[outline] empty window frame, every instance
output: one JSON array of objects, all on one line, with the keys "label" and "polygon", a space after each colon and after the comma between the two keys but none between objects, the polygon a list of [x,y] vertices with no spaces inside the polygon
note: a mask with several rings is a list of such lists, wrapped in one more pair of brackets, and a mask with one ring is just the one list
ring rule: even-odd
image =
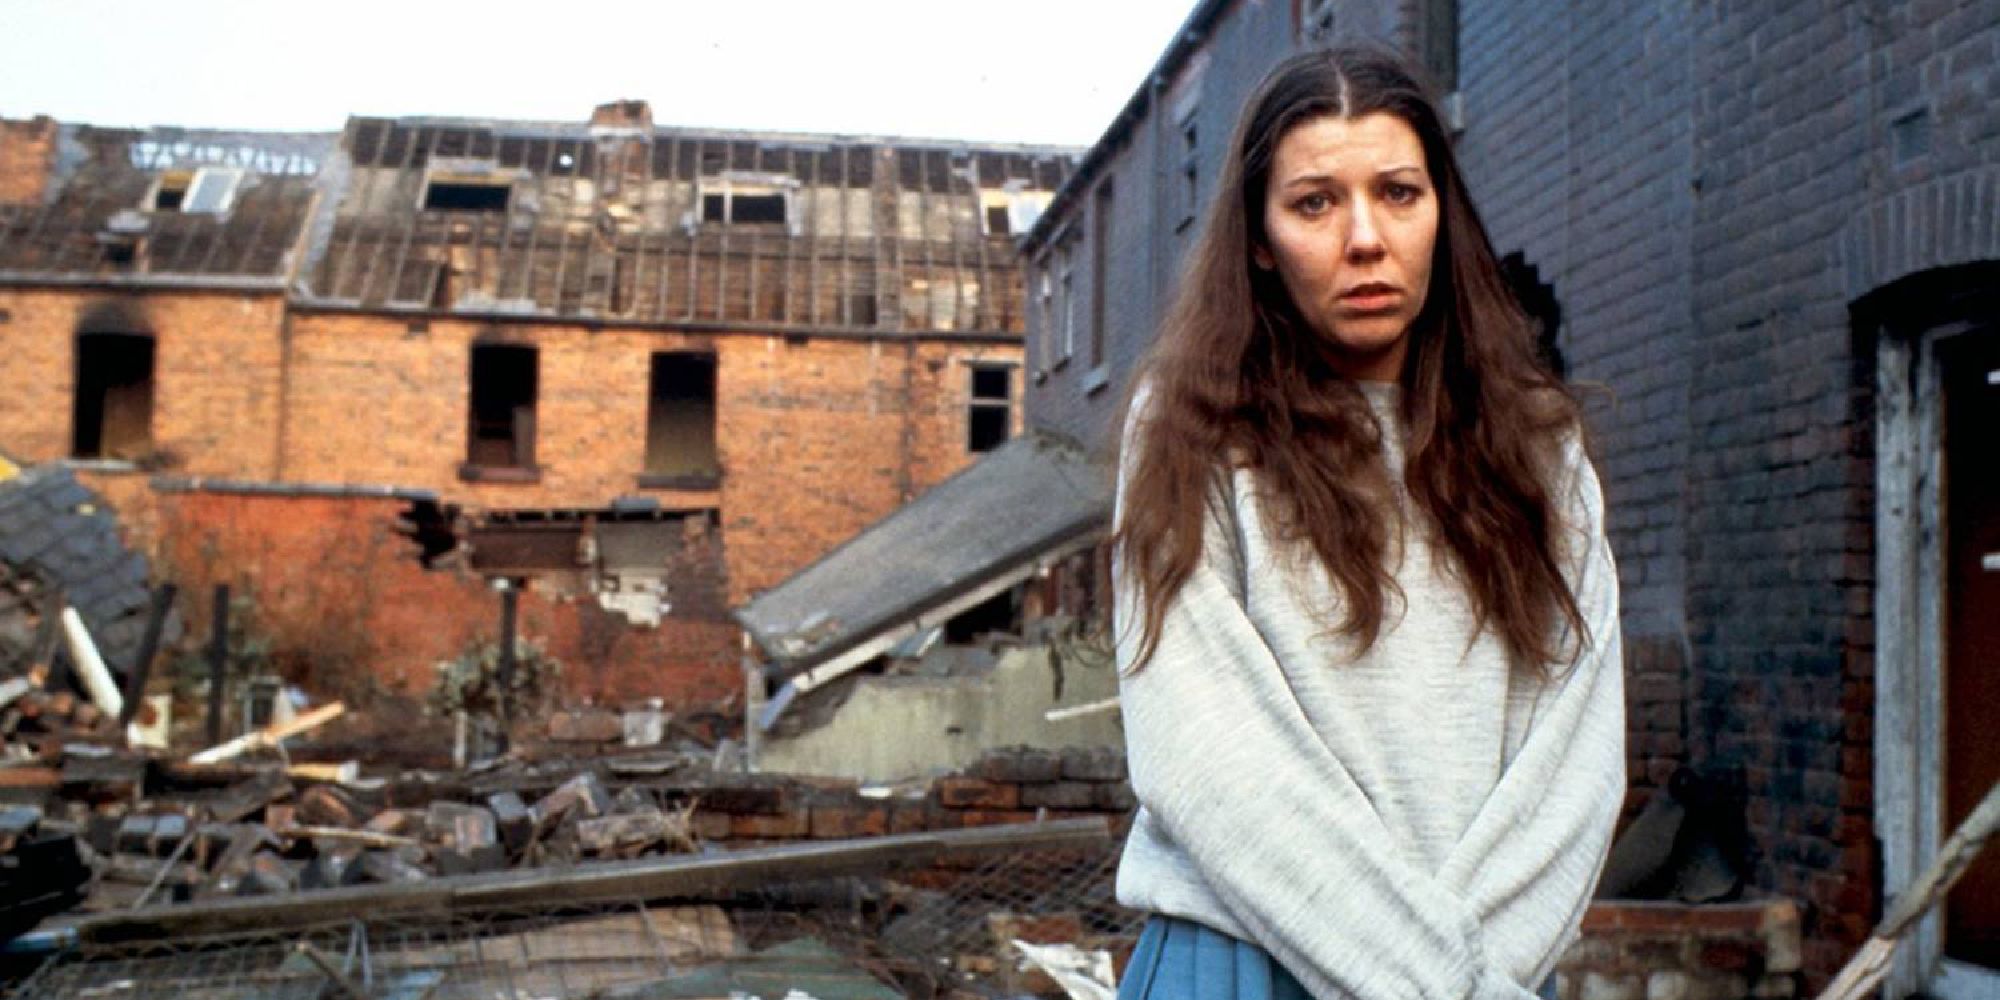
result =
[{"label": "empty window frame", "polygon": [[225,214],[230,210],[246,171],[237,167],[203,167],[192,170],[173,170],[163,173],[151,191],[145,209],[156,212],[175,212],[187,214]]},{"label": "empty window frame", "polygon": [[467,464],[475,469],[533,469],[538,381],[538,352],[534,347],[511,345],[476,345],[472,348],[470,370],[470,420]]},{"label": "empty window frame", "polygon": [[1057,237],[1057,308],[1055,344],[1060,348],[1054,366],[1059,368],[1068,363],[1075,353],[1077,303],[1074,276],[1075,244],[1075,231],[1071,228]]},{"label": "empty window frame", "polygon": [[1198,145],[1198,134],[1196,122],[1190,119],[1183,122],[1181,126],[1183,145],[1180,172],[1179,198],[1180,202],[1179,218],[1176,225],[1177,230],[1186,230],[1193,222],[1199,206]]},{"label": "empty window frame", "polygon": [[149,210],[157,212],[179,212],[194,176],[194,172],[189,170],[177,170],[164,173],[156,183],[151,194],[150,201],[145,207]]},{"label": "empty window frame", "polygon": [[1006,189],[985,189],[980,192],[982,234],[989,236],[1011,236],[1025,234],[1033,228],[1053,196],[1050,192],[1016,190],[1010,186]]},{"label": "empty window frame", "polygon": [[76,375],[73,403],[73,457],[138,460],[152,451],[151,429],[154,392],[155,345],[153,337],[138,334],[94,333],[79,335],[76,344]]},{"label": "empty window frame", "polygon": [[1299,12],[1298,30],[1307,41],[1322,41],[1332,37],[1334,26],[1334,0],[1305,0]]},{"label": "empty window frame", "polygon": [[422,208],[427,211],[459,211],[505,213],[508,209],[511,193],[511,184],[486,180],[434,178],[425,185]]},{"label": "empty window frame", "polygon": [[651,355],[647,418],[645,466],[641,480],[643,486],[670,488],[713,488],[721,477],[716,438],[716,358],[711,354],[687,352],[662,352]]},{"label": "empty window frame", "polygon": [[1457,0],[1425,0],[1422,9],[1422,56],[1424,65],[1431,75],[1439,93],[1450,94],[1458,90],[1458,22],[1459,14]]},{"label": "empty window frame", "polygon": [[1108,287],[1114,187],[1111,178],[1107,177],[1098,185],[1093,202],[1091,244],[1091,262],[1090,366],[1093,371],[1105,364]]},{"label": "empty window frame", "polygon": [[1056,354],[1055,346],[1057,337],[1054,280],[1048,258],[1044,256],[1038,263],[1036,270],[1036,313],[1038,336],[1036,345],[1038,369],[1044,371],[1053,366]]},{"label": "empty window frame", "polygon": [[1012,434],[1012,394],[1013,366],[975,363],[969,366],[968,434],[967,439],[968,452],[979,453],[990,451],[1004,443]]},{"label": "empty window frame", "polygon": [[791,220],[789,195],[784,189],[770,186],[745,187],[726,184],[718,190],[704,190],[701,199],[702,221],[710,223],[753,224],[788,224]]}]

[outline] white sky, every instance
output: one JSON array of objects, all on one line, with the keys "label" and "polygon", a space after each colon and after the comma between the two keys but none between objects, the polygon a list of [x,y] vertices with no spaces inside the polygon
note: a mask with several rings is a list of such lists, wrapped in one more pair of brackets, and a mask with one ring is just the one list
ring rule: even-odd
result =
[{"label": "white sky", "polygon": [[19,118],[40,114],[91,123],[337,131],[349,114],[462,116],[583,122],[595,104],[626,97],[648,100],[657,124],[1089,145],[1140,84],[1195,0],[760,0],[571,0],[452,2],[437,0],[0,0],[0,117]]}]

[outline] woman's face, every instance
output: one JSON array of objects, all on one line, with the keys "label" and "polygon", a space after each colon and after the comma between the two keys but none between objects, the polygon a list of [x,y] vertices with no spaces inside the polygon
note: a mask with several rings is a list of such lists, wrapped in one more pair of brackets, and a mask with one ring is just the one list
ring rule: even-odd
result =
[{"label": "woman's face", "polygon": [[1393,380],[1400,374],[1411,324],[1424,306],[1429,284],[1439,214],[1438,201],[1419,137],[1403,119],[1377,112],[1355,118],[1324,116],[1301,123],[1282,136],[1276,148],[1263,211],[1266,243],[1253,249],[1256,266],[1277,272],[1294,305],[1320,339],[1338,371],[1353,379]]}]

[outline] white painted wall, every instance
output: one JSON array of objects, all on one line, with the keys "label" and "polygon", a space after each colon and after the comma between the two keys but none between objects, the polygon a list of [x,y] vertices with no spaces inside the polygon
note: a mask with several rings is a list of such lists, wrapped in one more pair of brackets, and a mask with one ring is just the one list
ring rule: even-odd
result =
[{"label": "white painted wall", "polygon": [[1046,646],[1008,651],[985,675],[969,677],[873,676],[863,678],[830,723],[793,738],[765,737],[754,766],[761,772],[805,774],[884,782],[961,770],[992,748],[1017,745],[1054,749],[1071,746],[1124,746],[1122,727],[1116,709],[1055,722],[1043,719],[1048,709],[1081,705],[1113,697],[1117,692],[1115,673],[1109,665],[1093,666],[1065,660],[1062,699],[1054,698],[1055,680]]}]

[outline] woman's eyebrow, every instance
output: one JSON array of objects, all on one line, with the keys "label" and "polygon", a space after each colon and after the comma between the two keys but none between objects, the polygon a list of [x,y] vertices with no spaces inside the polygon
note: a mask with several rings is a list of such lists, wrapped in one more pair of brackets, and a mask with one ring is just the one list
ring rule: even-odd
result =
[{"label": "woman's eyebrow", "polygon": [[[1300,186],[1309,186],[1337,182],[1337,178],[1330,174],[1322,173],[1313,173],[1287,178],[1280,187],[1285,188]],[[1422,173],[1423,168],[1416,164],[1404,164],[1387,167],[1376,171],[1375,176],[1379,178],[1388,177],[1408,173]]]}]

